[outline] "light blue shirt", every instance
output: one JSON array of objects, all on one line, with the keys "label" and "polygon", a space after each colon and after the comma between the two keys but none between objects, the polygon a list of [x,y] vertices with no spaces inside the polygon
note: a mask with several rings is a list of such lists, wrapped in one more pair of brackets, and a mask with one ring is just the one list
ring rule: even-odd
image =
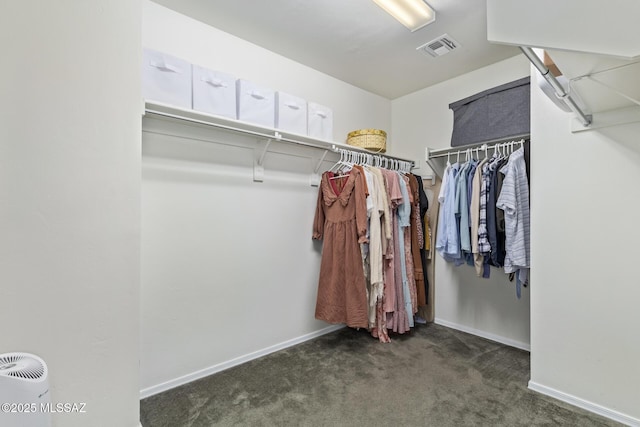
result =
[{"label": "light blue shirt", "polygon": [[448,170],[448,174],[446,178],[446,188],[443,189],[444,198],[441,202],[438,226],[438,234],[436,244],[436,249],[446,262],[455,262],[461,260],[459,236],[459,230],[455,214],[455,198],[457,177],[460,165],[456,162]]}]

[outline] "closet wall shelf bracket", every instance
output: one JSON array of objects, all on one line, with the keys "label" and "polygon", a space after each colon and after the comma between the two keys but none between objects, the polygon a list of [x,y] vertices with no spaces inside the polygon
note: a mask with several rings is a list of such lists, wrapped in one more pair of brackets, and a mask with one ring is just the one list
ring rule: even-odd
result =
[{"label": "closet wall shelf bracket", "polygon": [[256,182],[263,182],[264,180],[264,167],[260,165],[259,165],[257,160],[254,161],[253,177],[253,181]]},{"label": "closet wall shelf bracket", "polygon": [[329,152],[329,150],[325,150],[316,165],[313,170],[313,172],[310,177],[309,184],[314,187],[318,187],[320,183],[321,179],[319,172],[320,168],[326,157]]},{"label": "closet wall shelf bracket", "polygon": [[[261,166],[263,165],[264,159],[270,145],[273,140],[274,139],[271,138],[267,139],[264,147],[260,156],[258,160],[258,164]],[[275,140],[276,139],[277,140],[281,139],[281,135],[276,132]]]},{"label": "closet wall shelf bracket", "polygon": [[282,137],[279,132],[275,132],[274,138],[269,138],[267,139],[261,152],[260,152],[259,148],[260,140],[258,140],[258,145],[256,148],[256,154],[259,153],[259,155],[254,155],[254,176],[253,178],[254,182],[263,182],[264,178],[264,160],[270,146],[273,140],[280,140]]}]

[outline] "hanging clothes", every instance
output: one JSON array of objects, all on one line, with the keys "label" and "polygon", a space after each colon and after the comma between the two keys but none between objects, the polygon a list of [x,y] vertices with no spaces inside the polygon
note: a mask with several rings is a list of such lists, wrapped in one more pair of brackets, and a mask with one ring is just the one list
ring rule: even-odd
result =
[{"label": "hanging clothes", "polygon": [[369,231],[368,236],[369,241],[368,248],[368,253],[366,257],[365,274],[368,278],[369,325],[369,329],[375,327],[377,301],[383,297],[384,285],[382,259],[383,255],[382,250],[382,237],[381,216],[384,212],[382,193],[378,179],[374,172],[365,167],[364,171],[370,191],[367,201]]},{"label": "hanging clothes", "polygon": [[403,299],[405,305],[398,307],[398,311],[405,311],[408,328],[404,329],[401,333],[414,326],[413,313],[413,302],[415,299],[415,281],[413,285],[413,295],[409,286],[410,276],[413,277],[412,270],[412,265],[407,265],[412,258],[407,256],[407,250],[410,250],[410,242],[407,235],[407,229],[410,225],[410,221],[411,205],[408,190],[404,175],[398,174],[402,197],[402,203],[398,209],[398,247],[400,251],[399,256]]},{"label": "hanging clothes", "polygon": [[425,218],[426,227],[429,238],[429,250],[427,250],[425,256],[426,260],[425,267],[428,277],[428,295],[430,296],[425,307],[419,309],[419,316],[429,322],[433,322],[435,319],[434,295],[435,281],[435,252],[437,235],[438,223],[440,208],[440,204],[437,197],[440,193],[442,185],[442,180],[438,177],[433,184],[429,181],[424,181],[425,190],[429,190],[432,195],[428,209]]},{"label": "hanging clothes", "polygon": [[478,248],[478,260],[481,266],[482,273],[482,277],[486,278],[490,278],[489,260],[491,249],[488,232],[487,217],[487,212],[490,207],[488,204],[488,198],[491,182],[489,165],[496,159],[492,159],[483,165],[482,169],[481,186],[479,206]]},{"label": "hanging clothes", "polygon": [[423,217],[421,207],[421,199],[420,190],[422,187],[422,179],[414,175],[409,175],[410,190],[413,197],[411,212],[411,252],[413,257],[415,285],[417,296],[416,308],[426,305],[426,299],[425,274],[423,265],[422,254],[424,243]]},{"label": "hanging clothes", "polygon": [[498,158],[489,164],[489,179],[491,183],[487,197],[487,227],[488,237],[491,249],[490,256],[488,260],[490,265],[501,268],[504,264],[505,252],[505,234],[498,229],[497,220],[497,210],[496,205],[499,193],[498,182],[499,169],[507,162],[507,158]]},{"label": "hanging clothes", "polygon": [[[379,227],[380,233],[380,254],[375,256],[372,251],[370,261],[372,281],[371,286],[371,293],[369,297],[369,309],[376,309],[372,314],[370,311],[370,321],[371,333],[373,337],[378,338],[380,342],[386,343],[391,342],[387,332],[385,305],[387,296],[387,284],[384,273],[386,264],[386,255],[391,238],[389,197],[385,182],[385,178],[379,168],[367,167],[366,170],[370,172],[373,178],[373,189],[377,206],[378,218],[377,224],[372,222],[375,222],[376,214],[370,215],[371,228]],[[372,279],[379,276],[379,281]],[[374,324],[371,326],[372,316]]]},{"label": "hanging clothes", "polygon": [[[323,246],[315,314],[316,318],[331,323],[344,323],[351,327],[368,327],[368,305],[360,244],[366,242],[367,221],[366,198],[361,179],[361,172],[357,169],[353,169],[346,177],[333,180],[335,176],[331,171],[323,174],[319,190],[313,229],[313,239],[323,239]],[[335,182],[339,180],[346,182]]]},{"label": "hanging clothes", "polygon": [[506,273],[516,273],[517,297],[521,297],[521,285],[527,285],[530,265],[530,223],[529,190],[524,157],[524,147],[521,147],[510,156],[508,162],[501,171],[504,175],[504,180],[501,192],[496,205],[504,211],[505,220],[506,252],[504,267]]},{"label": "hanging clothes", "polygon": [[[478,276],[485,278],[490,277],[490,266],[504,267],[505,273],[515,273],[517,294],[520,298],[522,285],[528,283],[530,234],[529,215],[529,192],[524,144],[524,139],[519,150],[513,151],[514,142],[495,145],[492,156],[481,160],[470,158],[471,150],[467,151],[467,162],[461,165],[457,163],[450,165],[448,161],[443,178],[443,183],[439,193],[440,208],[436,248],[445,261],[460,265],[463,258],[470,265],[474,265]],[[460,253],[456,253],[456,243]]]},{"label": "hanging clothes", "polygon": [[455,192],[456,180],[459,169],[459,164],[455,163],[447,168],[442,187],[438,199],[441,205],[440,214],[438,221],[438,228],[436,245],[436,249],[445,260],[449,262],[459,263],[461,259],[459,237],[459,230],[455,213]]},{"label": "hanging clothes", "polygon": [[382,342],[390,342],[389,332],[402,334],[410,331],[415,324],[414,316],[421,304],[426,304],[424,272],[420,250],[424,245],[425,233],[422,224],[418,178],[408,173],[406,165],[392,164],[400,171],[350,163],[353,159],[360,161],[364,157],[347,157],[337,162],[338,170],[350,170],[346,175],[329,171],[323,174],[319,190],[314,222],[313,239],[324,239],[316,305],[316,318],[332,323],[344,323],[351,327],[368,329],[372,335]]},{"label": "hanging clothes", "polygon": [[[384,312],[387,313],[387,327],[393,330],[393,314],[396,310],[397,303],[396,262],[399,270],[399,258],[396,257],[400,251],[396,248],[397,236],[397,207],[401,203],[402,197],[399,186],[397,176],[394,172],[381,168],[381,172],[384,177],[385,186],[387,193],[387,198],[389,205],[389,217],[390,230],[389,234],[390,238],[388,241],[384,259],[385,265],[384,271],[385,283],[385,301]],[[399,284],[401,287],[401,280]]]},{"label": "hanging clothes", "polygon": [[468,183],[468,176],[471,166],[471,162],[466,162],[461,167],[456,180],[455,192],[454,209],[455,214],[460,237],[459,241],[461,258],[464,258],[464,253],[471,253],[470,226],[469,218]]},{"label": "hanging clothes", "polygon": [[[470,206],[471,240],[472,254],[477,276],[479,277],[483,276],[483,256],[479,249],[479,235],[480,213],[481,185],[484,165],[489,161],[486,158],[481,160],[476,167],[472,181],[472,193]],[[485,199],[485,219],[486,217],[486,197]]]}]

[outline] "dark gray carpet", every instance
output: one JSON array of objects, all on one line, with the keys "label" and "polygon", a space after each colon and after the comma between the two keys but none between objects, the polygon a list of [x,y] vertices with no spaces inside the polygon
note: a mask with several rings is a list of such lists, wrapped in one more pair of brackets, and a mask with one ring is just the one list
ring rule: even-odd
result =
[{"label": "dark gray carpet", "polygon": [[344,329],[146,399],[141,401],[141,419],[143,427],[218,426],[455,426],[613,426],[619,424],[531,391],[527,389],[530,368],[529,353],[444,327],[432,325],[419,325],[408,335],[392,337],[392,344],[381,344],[366,332]]}]

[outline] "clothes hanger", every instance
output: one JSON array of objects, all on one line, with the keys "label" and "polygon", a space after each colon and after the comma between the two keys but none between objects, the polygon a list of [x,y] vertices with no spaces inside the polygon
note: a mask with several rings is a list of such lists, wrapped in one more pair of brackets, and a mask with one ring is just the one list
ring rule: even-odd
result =
[{"label": "clothes hanger", "polygon": [[338,161],[330,168],[326,171],[329,172],[333,172],[334,168],[337,168],[343,162],[344,158],[344,154],[345,154],[343,149],[339,149],[340,157]]},{"label": "clothes hanger", "polygon": [[501,154],[501,159],[508,157],[508,149],[509,143],[507,142],[502,145]]},{"label": "clothes hanger", "polygon": [[354,164],[351,160],[352,160],[347,154],[347,159],[345,159],[342,163],[340,168],[335,172],[333,176],[329,177],[330,180],[332,180],[349,177],[349,173],[352,168],[353,168]]},{"label": "clothes hanger", "polygon": [[[345,151],[345,158],[342,163],[340,169],[339,167],[339,172],[343,174],[351,170],[355,163],[353,153],[354,155],[354,152],[346,150]],[[341,176],[335,176],[337,177],[332,177],[334,178],[338,178]]]}]

